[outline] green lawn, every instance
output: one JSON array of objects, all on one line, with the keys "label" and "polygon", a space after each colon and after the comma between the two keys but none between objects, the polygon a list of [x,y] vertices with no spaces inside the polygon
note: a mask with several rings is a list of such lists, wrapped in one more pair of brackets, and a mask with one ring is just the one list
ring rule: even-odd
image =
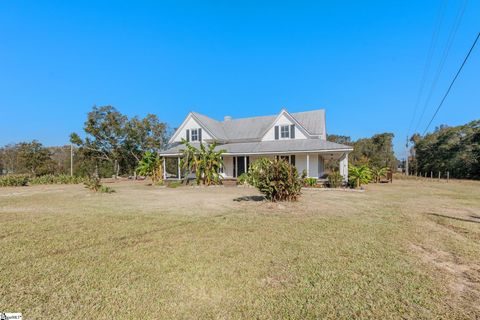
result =
[{"label": "green lawn", "polygon": [[178,318],[277,319],[281,318],[302,319],[316,318],[331,319],[371,318],[382,319],[464,319],[480,317],[480,182],[425,182],[412,180],[369,186],[366,192],[306,191],[297,203],[274,204],[249,198],[259,194],[251,188],[202,188],[182,187],[174,189],[146,186],[142,183],[121,183],[112,185],[118,191],[113,194],[95,194],[79,186],[42,186],[0,189],[0,312],[22,312],[25,319],[119,319],[124,318],[161,319]]}]

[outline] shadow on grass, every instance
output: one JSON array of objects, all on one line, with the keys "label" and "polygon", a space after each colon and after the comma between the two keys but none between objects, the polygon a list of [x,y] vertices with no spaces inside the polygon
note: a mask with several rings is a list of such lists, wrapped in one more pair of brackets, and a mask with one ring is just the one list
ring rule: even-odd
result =
[{"label": "shadow on grass", "polygon": [[[447,218],[460,221],[475,223],[480,223],[480,221],[478,221],[467,219],[462,218],[454,217],[451,216],[434,213],[428,213],[429,215],[434,216],[445,218]],[[476,216],[470,216],[470,217],[478,219],[478,217]]]},{"label": "shadow on grass", "polygon": [[252,201],[257,202],[265,200],[265,197],[263,196],[242,196],[244,197],[239,197],[232,200],[235,201],[240,202],[245,201]]}]

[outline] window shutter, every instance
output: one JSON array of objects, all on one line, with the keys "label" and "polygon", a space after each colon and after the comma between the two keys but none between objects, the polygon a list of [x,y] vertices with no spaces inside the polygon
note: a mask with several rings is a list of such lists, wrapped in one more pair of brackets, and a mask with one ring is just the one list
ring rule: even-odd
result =
[{"label": "window shutter", "polygon": [[291,124],[290,129],[290,137],[291,139],[295,139],[295,124]]},{"label": "window shutter", "polygon": [[202,142],[202,130],[200,127],[198,130],[198,141],[201,142]]},{"label": "window shutter", "polygon": [[190,132],[187,128],[186,133],[186,141],[189,142],[190,140]]},{"label": "window shutter", "polygon": [[295,166],[295,155],[291,155],[290,157],[290,161],[291,165]]},{"label": "window shutter", "polygon": [[275,140],[278,140],[279,138],[279,126],[275,126],[274,131],[275,129]]}]

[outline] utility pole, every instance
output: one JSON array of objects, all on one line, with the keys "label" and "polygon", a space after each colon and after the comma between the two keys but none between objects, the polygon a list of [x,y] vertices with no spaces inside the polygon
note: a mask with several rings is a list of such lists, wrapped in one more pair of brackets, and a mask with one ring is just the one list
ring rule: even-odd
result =
[{"label": "utility pole", "polygon": [[409,159],[408,144],[409,140],[408,142],[408,136],[407,134],[406,143],[406,150],[405,148],[406,154],[405,169],[405,173],[407,177],[409,174],[409,167],[408,163]]},{"label": "utility pole", "polygon": [[71,144],[70,149],[70,176],[73,176],[73,144]]}]

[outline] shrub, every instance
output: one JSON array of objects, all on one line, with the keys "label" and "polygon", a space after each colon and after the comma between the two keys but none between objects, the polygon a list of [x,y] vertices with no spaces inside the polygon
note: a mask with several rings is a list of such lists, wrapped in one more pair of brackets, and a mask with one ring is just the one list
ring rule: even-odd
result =
[{"label": "shrub", "polygon": [[98,190],[99,192],[104,193],[114,193],[115,191],[114,189],[104,185],[103,186],[102,184]]},{"label": "shrub", "polygon": [[29,184],[33,185],[54,184],[78,184],[83,182],[85,178],[81,177],[73,176],[62,174],[58,175],[49,174],[36,177],[30,179]]},{"label": "shrub", "polygon": [[220,184],[221,177],[220,173],[220,169],[223,165],[223,159],[222,154],[227,151],[223,149],[215,151],[217,145],[215,142],[207,145],[200,143],[200,147],[196,148],[188,142],[182,139],[182,144],[184,144],[187,149],[181,150],[182,154],[181,166],[186,172],[185,176],[187,181],[188,174],[195,171],[196,179],[196,183],[206,185]]},{"label": "shrub", "polygon": [[377,183],[380,182],[381,178],[386,176],[388,172],[388,168],[386,167],[374,167],[372,168],[371,169],[371,174],[373,182]]},{"label": "shrub", "polygon": [[7,175],[3,176],[0,176],[0,185],[1,187],[14,186],[25,186],[28,184],[29,180],[29,176],[27,175]]},{"label": "shrub", "polygon": [[155,152],[147,151],[143,156],[143,157],[140,161],[136,170],[139,175],[151,177],[153,184],[163,180],[163,161]]},{"label": "shrub", "polygon": [[301,179],[305,179],[307,176],[307,170],[305,169],[303,169],[301,175]]},{"label": "shrub", "polygon": [[267,199],[271,201],[295,201],[301,193],[302,181],[298,176],[297,169],[284,160],[274,160],[263,158],[254,162],[250,168],[250,171],[248,175],[248,183],[258,188],[260,192],[264,194]]},{"label": "shrub", "polygon": [[364,165],[358,166],[350,165],[349,168],[349,184],[354,188],[358,188],[362,186],[364,184],[368,184],[371,180],[371,172],[368,166]]},{"label": "shrub", "polygon": [[241,175],[237,177],[237,180],[238,184],[243,185],[248,184],[248,177],[247,173],[242,173]]},{"label": "shrub", "polygon": [[342,185],[343,181],[343,178],[339,171],[334,171],[328,175],[328,186],[331,188],[338,188]]},{"label": "shrub", "polygon": [[98,177],[90,177],[86,179],[85,179],[84,183],[85,187],[92,191],[96,192],[99,191],[100,187],[102,186]]},{"label": "shrub", "polygon": [[102,185],[100,182],[100,178],[94,177],[90,177],[86,179],[85,179],[84,183],[85,187],[91,190],[91,191],[105,193],[111,193],[115,192],[115,190],[107,186]]},{"label": "shrub", "polygon": [[172,188],[176,188],[181,186],[182,185],[180,181],[172,181],[168,183],[167,186],[167,187]]},{"label": "shrub", "polygon": [[317,182],[317,179],[315,178],[310,177],[308,178],[304,178],[304,181],[303,179],[305,186],[313,187],[316,186]]}]

